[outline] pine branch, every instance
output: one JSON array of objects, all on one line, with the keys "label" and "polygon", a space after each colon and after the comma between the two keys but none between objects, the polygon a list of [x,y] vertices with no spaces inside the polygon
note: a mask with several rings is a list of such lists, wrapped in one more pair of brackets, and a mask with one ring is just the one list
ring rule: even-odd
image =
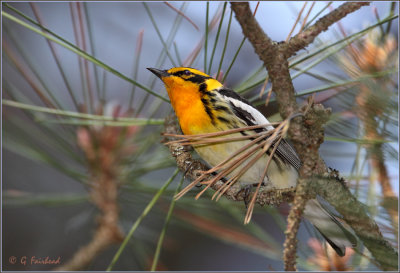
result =
[{"label": "pine branch", "polygon": [[308,125],[308,128],[302,128],[299,126],[303,130],[295,134],[294,137],[296,143],[303,143],[304,146],[297,145],[297,149],[301,149],[304,154],[300,155],[302,162],[302,166],[299,171],[300,178],[298,180],[293,205],[289,213],[287,222],[288,222],[285,233],[286,237],[284,244],[284,250],[283,257],[286,271],[292,271],[296,270],[296,259],[297,241],[296,237],[306,203],[309,199],[307,196],[308,192],[307,188],[311,177],[317,173],[319,173],[326,168],[318,153],[319,147],[322,143],[324,139],[324,131],[322,126],[325,124],[329,117],[330,113],[330,109],[325,109],[321,104],[313,105],[306,113],[304,123]]},{"label": "pine branch", "polygon": [[[272,41],[264,32],[255,19],[247,2],[231,2],[231,6],[242,29],[244,35],[252,44],[256,53],[263,62],[271,79],[272,89],[275,93],[281,116],[285,118],[298,111],[299,107],[295,99],[295,90],[290,75],[287,59],[298,51],[311,43],[315,37],[335,22],[364,5],[369,3],[346,3],[323,17],[311,27],[291,39],[288,43],[284,42],[277,43]],[[323,140],[323,125],[330,113],[329,109],[324,109],[322,105],[312,105],[308,117],[298,117],[290,123],[289,135],[303,164],[299,171],[299,175],[293,207],[289,214],[284,253],[285,270],[296,270],[296,236],[300,220],[306,203],[307,185],[308,178],[326,173],[327,169],[322,159],[319,155],[318,149]],[[365,231],[369,229],[374,234],[373,227],[377,227],[376,223],[364,212],[363,216],[374,225],[368,225],[362,233],[356,222],[351,217],[348,210],[338,209],[349,223],[379,263],[382,269],[397,269],[391,265],[397,262],[397,258],[393,260],[391,259],[397,256],[392,247],[381,236],[376,236],[374,243],[379,243],[381,249],[394,254],[390,256],[390,266],[385,258],[377,253],[374,246],[365,235]],[[334,203],[339,200],[325,196],[329,193],[323,190],[324,184],[320,185],[322,197],[326,198],[334,207],[339,207],[341,203]],[[357,211],[363,211],[361,204],[354,202]]]},{"label": "pine branch", "polygon": [[329,173],[325,174],[323,179],[312,179],[308,185],[311,192],[323,196],[326,201],[333,205],[338,212],[342,215],[345,222],[350,225],[357,235],[361,240],[366,248],[370,251],[372,255],[379,264],[382,270],[389,271],[396,271],[398,268],[398,255],[397,251],[393,249],[389,242],[384,239],[377,224],[367,213],[364,204],[360,203],[348,189],[343,178],[339,177],[339,173],[332,169]]}]

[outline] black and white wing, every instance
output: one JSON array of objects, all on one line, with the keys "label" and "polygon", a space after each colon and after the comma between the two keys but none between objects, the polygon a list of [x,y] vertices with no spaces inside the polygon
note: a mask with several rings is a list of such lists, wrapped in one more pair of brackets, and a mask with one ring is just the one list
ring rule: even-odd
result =
[{"label": "black and white wing", "polygon": [[[248,126],[267,124],[270,122],[265,118],[265,116],[252,106],[251,103],[232,90],[227,88],[222,88],[217,91],[225,100],[229,102],[229,105],[233,113],[240,119]],[[300,159],[292,146],[283,138],[276,150],[276,154],[287,163],[288,163],[298,170],[301,165]],[[255,131],[264,130],[271,130],[275,128],[271,125],[269,125],[264,128],[259,129],[255,129]]]}]

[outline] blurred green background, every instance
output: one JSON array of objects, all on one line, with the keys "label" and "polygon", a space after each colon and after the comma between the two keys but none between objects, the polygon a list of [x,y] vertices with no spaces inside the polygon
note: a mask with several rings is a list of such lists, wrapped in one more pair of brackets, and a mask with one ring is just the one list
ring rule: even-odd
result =
[{"label": "blurred green background", "polygon": [[[141,2],[23,3],[3,2],[2,33],[2,252],[3,270],[52,270],[59,265],[30,264],[30,257],[60,258],[62,265],[67,263],[80,248],[90,243],[108,208],[100,208],[95,198],[105,198],[116,206],[112,208],[115,226],[124,234],[128,233],[134,223],[143,216],[121,255],[115,255],[122,241],[106,242],[81,270],[106,270],[114,257],[113,270],[149,270],[153,264],[157,248],[161,250],[157,268],[161,270],[191,270],[258,271],[283,269],[282,257],[285,221],[290,206],[256,208],[251,225],[243,226],[243,220],[246,210],[243,204],[222,199],[218,202],[210,201],[211,192],[196,201],[193,197],[201,190],[196,188],[175,203],[172,197],[180,184],[182,173],[174,175],[176,165],[167,148],[161,144],[164,118],[172,113],[164,87],[145,67],[167,68],[175,66],[191,66],[223,79],[225,85],[239,92],[251,101],[272,121],[280,121],[273,98],[265,107],[271,83],[264,84],[267,74],[249,42],[245,40],[228,3],[217,2]],[[390,191],[398,198],[398,5],[390,2],[372,2],[367,6],[349,15],[320,35],[313,44],[291,59],[291,72],[300,103],[313,93],[316,101],[333,108],[333,115],[326,128],[326,139],[320,151],[328,166],[338,169],[348,179],[351,190],[366,206],[379,225],[385,237],[397,248],[397,229],[393,224],[396,205],[385,203],[388,188],[383,188],[378,171],[371,162],[371,140],[383,156],[379,161],[386,167]],[[343,2],[259,2],[256,18],[265,31],[273,40],[284,41],[295,26],[292,36]],[[325,243],[315,243],[311,238],[320,236],[304,222],[299,233],[299,270],[336,270],[335,266],[343,264],[347,270],[377,270],[368,258],[369,252],[361,246],[353,253],[330,267],[325,267],[324,259],[333,259]],[[360,116],[361,107],[367,105],[359,98],[368,98],[368,103],[377,107],[369,110],[376,135],[367,134],[367,121]],[[26,266],[20,262],[25,255],[28,259]],[[257,2],[250,2],[252,10],[256,10]],[[165,238],[159,241],[160,232],[165,232]],[[171,180],[165,191],[159,190]],[[151,209],[148,214],[143,214],[146,207]],[[52,32],[40,30],[41,26]]]}]

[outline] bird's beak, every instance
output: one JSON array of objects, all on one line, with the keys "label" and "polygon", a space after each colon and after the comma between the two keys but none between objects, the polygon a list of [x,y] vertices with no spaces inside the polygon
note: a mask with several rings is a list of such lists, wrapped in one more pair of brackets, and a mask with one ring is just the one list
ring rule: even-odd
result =
[{"label": "bird's beak", "polygon": [[146,68],[154,74],[161,79],[164,77],[167,77],[171,75],[165,70],[162,70],[154,68]]}]

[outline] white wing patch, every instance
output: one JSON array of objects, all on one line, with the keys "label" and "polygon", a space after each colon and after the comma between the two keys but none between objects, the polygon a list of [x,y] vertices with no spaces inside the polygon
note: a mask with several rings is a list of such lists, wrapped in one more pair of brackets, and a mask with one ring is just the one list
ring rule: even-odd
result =
[{"label": "white wing patch", "polygon": [[[218,93],[218,95],[222,97],[223,100],[230,102],[236,107],[243,111],[247,112],[250,115],[245,115],[249,117],[250,117],[251,121],[255,125],[259,125],[268,124],[270,123],[264,115],[263,115],[256,109],[250,105],[246,103],[232,97],[228,96]],[[269,125],[265,127],[265,128],[269,130],[273,130],[274,128],[273,126]]]},{"label": "white wing patch", "polygon": [[[233,105],[247,112],[253,117],[253,121],[255,125],[259,125],[268,124],[270,123],[264,115],[262,114],[256,109],[250,105],[236,99],[222,95],[225,99],[233,103]],[[274,128],[273,126],[269,125],[265,127],[269,130],[273,130]]]}]

